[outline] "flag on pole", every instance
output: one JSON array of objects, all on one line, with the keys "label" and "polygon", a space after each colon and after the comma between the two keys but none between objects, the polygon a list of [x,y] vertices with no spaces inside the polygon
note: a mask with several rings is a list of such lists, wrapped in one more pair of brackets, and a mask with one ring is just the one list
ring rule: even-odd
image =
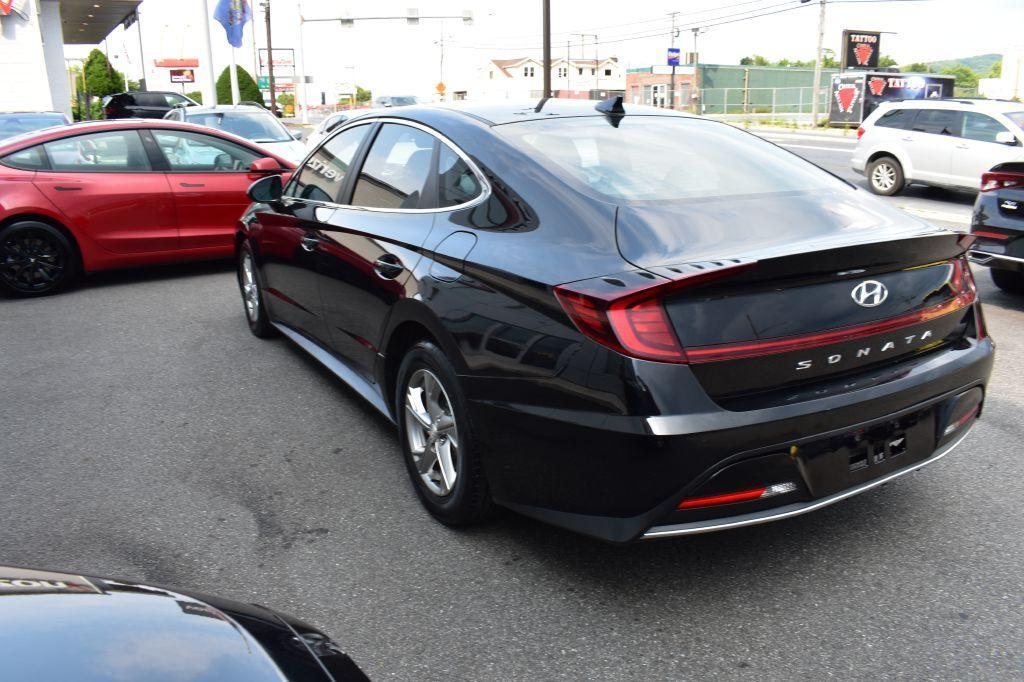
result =
[{"label": "flag on pole", "polygon": [[224,27],[228,41],[233,47],[238,48],[242,46],[242,42],[244,25],[253,18],[248,0],[219,0],[213,14],[214,19]]}]

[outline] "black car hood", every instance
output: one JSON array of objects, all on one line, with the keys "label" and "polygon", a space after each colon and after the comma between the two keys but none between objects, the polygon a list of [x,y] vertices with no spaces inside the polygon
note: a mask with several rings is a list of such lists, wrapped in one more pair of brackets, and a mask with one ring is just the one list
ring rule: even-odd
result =
[{"label": "black car hood", "polygon": [[[227,682],[251,682],[331,679],[310,648],[310,643],[329,642],[320,632],[310,630],[299,635],[293,619],[285,620],[263,607],[137,583],[21,568],[0,567],[0,679],[40,682],[71,680],[82,682],[118,680],[156,682],[208,681]],[[357,669],[352,676],[333,674],[335,680],[366,679]],[[328,658],[344,654],[334,649],[325,653]]]},{"label": "black car hood", "polygon": [[635,265],[645,268],[726,258],[764,259],[804,252],[821,251],[858,244],[948,233],[909,216],[857,190],[840,188],[832,190],[732,196],[669,202],[653,202],[621,205],[617,215],[616,236],[621,255]]}]

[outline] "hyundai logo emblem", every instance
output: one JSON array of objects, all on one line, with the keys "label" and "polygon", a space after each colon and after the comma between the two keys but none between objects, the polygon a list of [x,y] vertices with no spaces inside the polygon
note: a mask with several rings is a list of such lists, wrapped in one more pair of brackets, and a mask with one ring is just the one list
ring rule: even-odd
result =
[{"label": "hyundai logo emblem", "polygon": [[859,284],[852,290],[851,295],[854,301],[859,305],[863,307],[875,307],[880,305],[888,298],[888,290],[886,286],[880,282],[875,280],[865,280]]}]

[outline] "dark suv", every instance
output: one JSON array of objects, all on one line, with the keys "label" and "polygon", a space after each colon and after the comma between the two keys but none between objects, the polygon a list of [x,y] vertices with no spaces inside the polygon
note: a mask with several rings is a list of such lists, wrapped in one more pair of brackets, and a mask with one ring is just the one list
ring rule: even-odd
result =
[{"label": "dark suv", "polygon": [[982,175],[982,186],[975,203],[971,231],[976,239],[969,254],[972,262],[989,267],[993,281],[1000,288],[1011,293],[1024,294],[1024,163],[1008,163],[998,165]]},{"label": "dark suv", "polygon": [[121,92],[112,96],[104,103],[104,115],[106,119],[141,118],[163,118],[166,113],[178,105],[192,106],[198,103],[179,93],[156,91]]}]

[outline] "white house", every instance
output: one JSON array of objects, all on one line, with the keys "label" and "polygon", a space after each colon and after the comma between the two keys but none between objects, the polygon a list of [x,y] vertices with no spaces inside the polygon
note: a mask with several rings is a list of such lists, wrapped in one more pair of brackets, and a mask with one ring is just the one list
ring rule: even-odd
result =
[{"label": "white house", "polygon": [[[554,58],[551,65],[551,86],[555,96],[575,98],[602,98],[608,96],[609,92],[620,93],[625,89],[625,70],[616,56],[600,59],[576,59]],[[470,99],[529,99],[541,96],[543,87],[543,60],[531,57],[511,59],[491,59],[481,68],[477,81],[467,94]]]}]

